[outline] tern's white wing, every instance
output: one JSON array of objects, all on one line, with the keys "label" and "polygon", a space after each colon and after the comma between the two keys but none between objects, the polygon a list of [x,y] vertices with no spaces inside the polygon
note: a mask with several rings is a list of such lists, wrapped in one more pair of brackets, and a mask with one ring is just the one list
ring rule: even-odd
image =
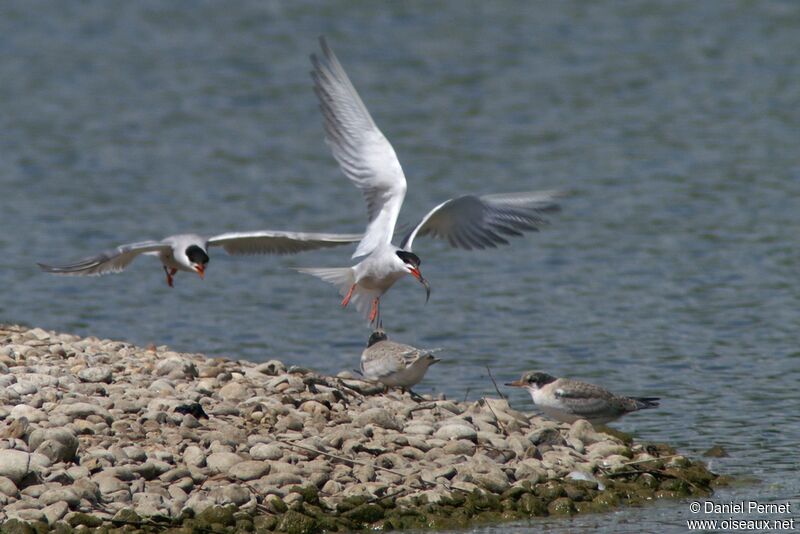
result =
[{"label": "tern's white wing", "polygon": [[209,238],[207,242],[207,246],[221,246],[229,254],[234,255],[257,254],[290,254],[322,248],[332,247],[357,242],[362,238],[362,234],[309,233],[265,230],[253,232],[238,232],[226,233]]},{"label": "tern's white wing", "polygon": [[324,39],[320,38],[322,57],[311,55],[313,70],[311,74],[324,118],[326,141],[345,175],[363,192],[367,205],[369,221],[366,232],[352,257],[366,255],[381,244],[390,243],[396,222],[406,191],[406,181],[402,169],[392,146],[377,127],[337,58]]},{"label": "tern's white wing", "polygon": [[100,275],[122,271],[140,254],[165,251],[172,247],[167,243],[155,241],[147,241],[122,245],[114,249],[69,264],[57,265],[53,266],[40,263],[38,264],[43,271],[56,274],[75,275]]},{"label": "tern's white wing", "polygon": [[437,206],[426,215],[403,239],[400,248],[411,251],[415,237],[427,235],[447,240],[453,247],[469,249],[482,249],[508,243],[506,236],[519,236],[524,231],[537,231],[545,222],[541,215],[544,211],[552,211],[558,209],[555,199],[562,194],[555,191],[541,191],[478,196],[468,195],[451,199]]}]

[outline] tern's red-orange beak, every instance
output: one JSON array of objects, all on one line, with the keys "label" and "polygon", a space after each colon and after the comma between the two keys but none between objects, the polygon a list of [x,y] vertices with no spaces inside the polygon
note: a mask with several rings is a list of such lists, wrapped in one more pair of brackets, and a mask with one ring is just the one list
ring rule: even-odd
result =
[{"label": "tern's red-orange beak", "polygon": [[194,268],[202,280],[203,278],[204,280],[205,265],[201,264],[198,264],[194,265]]},{"label": "tern's red-orange beak", "polygon": [[428,282],[421,274],[420,270],[415,267],[410,267],[410,273],[425,287],[426,291],[426,304],[429,300],[431,291],[430,286]]},{"label": "tern's red-orange beak", "polygon": [[526,387],[528,384],[520,380],[517,380],[512,382],[504,384],[507,386],[518,387]]}]

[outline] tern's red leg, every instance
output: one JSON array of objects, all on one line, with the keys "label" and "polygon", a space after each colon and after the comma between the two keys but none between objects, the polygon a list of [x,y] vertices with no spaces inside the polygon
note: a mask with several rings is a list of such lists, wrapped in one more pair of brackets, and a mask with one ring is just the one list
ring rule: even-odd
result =
[{"label": "tern's red leg", "polygon": [[369,320],[370,318],[370,323],[374,323],[379,313],[379,298],[375,298],[372,303],[372,306],[370,315]]},{"label": "tern's red leg", "polygon": [[174,283],[173,278],[176,273],[177,273],[177,269],[168,269],[165,265],[164,268],[167,278],[167,283],[169,287],[174,287]]},{"label": "tern's red leg", "polygon": [[351,298],[356,287],[356,284],[353,284],[344,298],[341,303],[341,307],[345,307],[348,305]]}]

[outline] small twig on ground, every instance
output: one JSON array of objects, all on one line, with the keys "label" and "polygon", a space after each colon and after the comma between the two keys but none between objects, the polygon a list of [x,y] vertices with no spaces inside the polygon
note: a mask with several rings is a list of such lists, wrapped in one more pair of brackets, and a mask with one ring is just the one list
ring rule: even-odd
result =
[{"label": "small twig on ground", "polygon": [[650,459],[641,460],[626,462],[620,465],[626,466],[633,465],[662,460],[667,460],[679,456],[681,456],[676,454],[666,456],[650,458]]},{"label": "small twig on ground", "polygon": [[467,402],[468,396],[471,390],[470,386],[469,388],[468,386],[465,392],[464,397],[462,402]]},{"label": "small twig on ground", "polygon": [[335,455],[296,443],[280,439],[276,439],[277,442],[283,443],[289,446],[295,447],[345,462],[374,468],[375,469],[384,471],[404,478],[408,475],[390,469],[357,460]]},{"label": "small twig on ground", "polygon": [[510,435],[504,424],[502,422],[493,409],[491,405],[487,400],[486,397],[483,397],[483,400],[486,405],[495,417],[497,421],[498,425],[505,435],[508,436]]},{"label": "small twig on ground", "polygon": [[487,364],[486,368],[489,376],[493,384],[496,391],[501,399],[505,400],[506,396],[500,391],[496,382],[493,376],[489,366]]}]

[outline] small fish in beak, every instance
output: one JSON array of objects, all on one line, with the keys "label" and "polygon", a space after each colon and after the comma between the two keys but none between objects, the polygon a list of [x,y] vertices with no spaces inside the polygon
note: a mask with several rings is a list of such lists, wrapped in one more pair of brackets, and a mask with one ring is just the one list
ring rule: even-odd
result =
[{"label": "small fish in beak", "polygon": [[411,274],[425,287],[426,291],[426,303],[429,301],[431,290],[429,282],[422,276],[418,268],[412,266],[410,269]]}]

